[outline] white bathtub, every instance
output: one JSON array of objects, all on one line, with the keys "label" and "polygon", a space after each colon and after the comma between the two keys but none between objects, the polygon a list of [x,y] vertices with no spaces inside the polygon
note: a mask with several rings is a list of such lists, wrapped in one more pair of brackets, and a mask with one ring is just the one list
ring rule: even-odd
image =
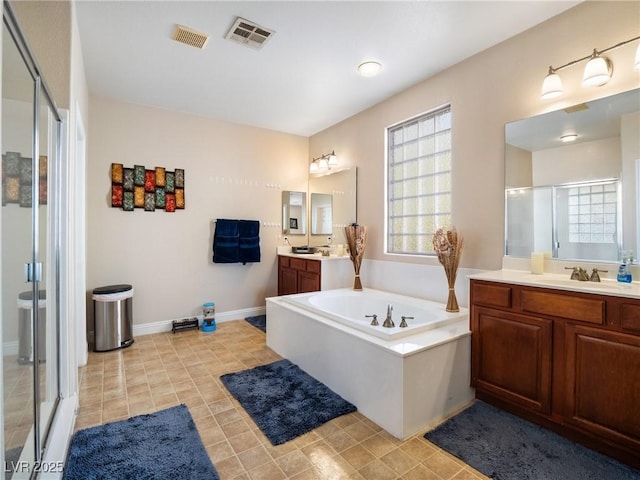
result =
[{"label": "white bathtub", "polygon": [[[386,340],[390,340],[410,336],[423,331],[439,327],[457,321],[465,314],[447,312],[444,304],[370,289],[359,291],[348,289],[334,290],[289,296],[285,297],[285,301],[325,316],[345,325]],[[387,313],[388,304],[393,307],[392,318],[395,326],[390,328],[382,327]],[[369,315],[377,315],[378,326],[371,325],[372,319]],[[400,327],[402,316],[411,318],[406,319],[407,327]]]},{"label": "white bathtub", "polygon": [[[430,428],[470,403],[475,397],[470,385],[470,337],[468,313],[466,309],[454,314],[445,311],[445,305],[410,297],[367,289],[360,292],[347,289],[340,289],[313,293],[267,298],[267,345],[279,354],[295,363],[308,373],[357,406],[360,412],[396,437],[402,439]],[[397,327],[391,329],[382,327],[389,302],[394,306],[392,317]],[[370,318],[361,319],[363,314],[378,314],[379,327],[370,327]],[[398,327],[402,315],[415,317],[406,329]]]}]

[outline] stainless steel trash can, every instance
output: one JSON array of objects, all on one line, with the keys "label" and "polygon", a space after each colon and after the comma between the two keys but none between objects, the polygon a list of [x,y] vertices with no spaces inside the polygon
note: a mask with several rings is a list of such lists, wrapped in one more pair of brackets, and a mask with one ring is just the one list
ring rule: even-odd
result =
[{"label": "stainless steel trash can", "polygon": [[[33,326],[34,322],[33,307],[33,291],[26,291],[18,294],[18,335],[19,339],[17,360],[19,364],[28,364],[33,362]],[[40,290],[38,294],[38,319],[39,333],[38,339],[39,347],[39,361],[42,362],[46,359],[46,290]]]},{"label": "stainless steel trash can", "polygon": [[131,285],[121,284],[100,287],[93,290],[94,319],[94,351],[99,352],[112,350],[129,346],[133,343],[132,325],[133,321],[132,306],[134,290]]}]

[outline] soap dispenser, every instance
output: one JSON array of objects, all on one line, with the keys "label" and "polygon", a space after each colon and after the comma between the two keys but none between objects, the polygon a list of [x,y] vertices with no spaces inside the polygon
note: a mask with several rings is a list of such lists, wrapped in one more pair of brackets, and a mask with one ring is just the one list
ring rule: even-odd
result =
[{"label": "soap dispenser", "polygon": [[618,282],[627,283],[632,283],[632,276],[629,269],[629,265],[633,260],[631,252],[623,251],[622,254],[622,259],[618,269],[617,280]]}]

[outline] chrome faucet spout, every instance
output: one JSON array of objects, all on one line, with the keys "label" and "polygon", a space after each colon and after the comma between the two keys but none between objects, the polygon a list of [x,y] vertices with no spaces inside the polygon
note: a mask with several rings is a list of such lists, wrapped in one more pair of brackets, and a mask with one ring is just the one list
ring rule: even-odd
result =
[{"label": "chrome faucet spout", "polygon": [[387,311],[387,315],[385,320],[383,324],[383,327],[388,328],[396,327],[392,319],[392,315],[393,307],[391,304],[388,304]]}]

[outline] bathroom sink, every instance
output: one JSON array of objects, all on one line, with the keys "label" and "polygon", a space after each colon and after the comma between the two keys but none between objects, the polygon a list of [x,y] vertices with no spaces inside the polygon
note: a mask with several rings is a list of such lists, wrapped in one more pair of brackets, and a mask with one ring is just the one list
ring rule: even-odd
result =
[{"label": "bathroom sink", "polygon": [[316,251],[315,247],[305,246],[292,246],[291,249],[293,254],[314,254]]}]

